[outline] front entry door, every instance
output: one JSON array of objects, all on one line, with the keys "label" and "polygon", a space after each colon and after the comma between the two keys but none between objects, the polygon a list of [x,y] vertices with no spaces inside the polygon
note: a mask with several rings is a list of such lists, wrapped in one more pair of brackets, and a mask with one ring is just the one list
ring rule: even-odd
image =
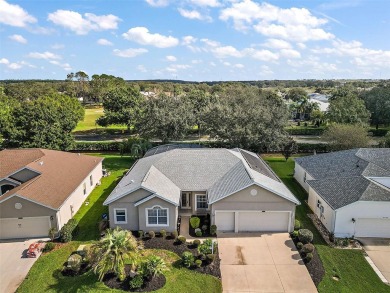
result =
[{"label": "front entry door", "polygon": [[190,209],[191,207],[191,194],[188,192],[184,192],[183,194],[182,192],[181,199],[181,208],[184,209]]}]

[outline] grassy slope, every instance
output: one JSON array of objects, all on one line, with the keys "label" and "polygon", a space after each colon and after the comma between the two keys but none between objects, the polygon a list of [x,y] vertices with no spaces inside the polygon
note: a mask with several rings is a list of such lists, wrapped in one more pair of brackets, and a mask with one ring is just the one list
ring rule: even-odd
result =
[{"label": "grassy slope", "polygon": [[[79,277],[66,277],[62,276],[61,271],[63,265],[71,253],[76,250],[79,245],[98,239],[99,235],[97,225],[101,218],[102,213],[107,212],[107,208],[102,205],[103,202],[116,185],[124,173],[131,165],[135,161],[130,157],[111,154],[90,154],[105,157],[103,164],[111,173],[110,177],[102,178],[101,185],[95,188],[88,198],[90,202],[88,206],[83,205],[76,214],[75,217],[79,222],[80,231],[75,240],[63,246],[59,249],[41,256],[34,265],[30,271],[27,277],[18,289],[18,292],[36,293],[42,292],[124,292],[107,288],[103,283],[97,281],[97,278],[91,271]],[[166,274],[168,281],[165,287],[156,292],[204,292],[204,288],[209,288],[208,292],[221,292],[221,285],[220,281],[213,277],[206,275],[196,273],[185,269],[173,266]],[[163,258],[173,258],[178,259],[177,255],[166,252]],[[157,254],[162,252],[154,252]]]},{"label": "grassy slope", "polygon": [[[314,237],[314,243],[319,254],[326,272],[324,277],[318,287],[319,292],[333,293],[336,292],[353,292],[355,293],[362,292],[369,293],[390,292],[390,287],[382,283],[378,277],[366,261],[363,256],[362,252],[357,250],[344,250],[331,248],[325,244],[323,240],[310,220],[306,215],[311,212],[305,202],[307,199],[307,194],[293,178],[294,161],[290,158],[287,163],[282,156],[266,156],[264,158],[283,181],[296,196],[301,201],[301,205],[296,208],[296,218],[301,221],[303,226],[313,231]],[[335,281],[332,277],[337,274],[341,280]]]},{"label": "grassy slope", "polygon": [[76,127],[73,132],[81,132],[98,129],[105,130],[109,129],[116,130],[126,130],[126,126],[120,125],[113,125],[106,127],[97,126],[96,121],[99,117],[103,116],[103,108],[92,108],[90,109],[85,109],[85,116],[83,121],[80,121]]}]

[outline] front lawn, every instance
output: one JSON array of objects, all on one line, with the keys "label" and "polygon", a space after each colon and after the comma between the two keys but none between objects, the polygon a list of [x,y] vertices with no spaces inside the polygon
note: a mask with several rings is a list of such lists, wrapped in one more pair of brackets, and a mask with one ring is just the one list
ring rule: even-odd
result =
[{"label": "front lawn", "polygon": [[[301,205],[296,208],[296,218],[301,221],[302,225],[312,231],[314,235],[314,243],[322,262],[325,270],[325,275],[318,287],[319,292],[333,293],[334,292],[352,292],[356,293],[361,292],[373,292],[377,293],[384,292],[390,292],[390,287],[381,282],[379,278],[364,258],[362,251],[358,250],[337,249],[329,247],[324,241],[310,220],[307,216],[311,211],[305,202],[307,199],[307,194],[303,188],[297,183],[293,177],[294,167],[294,162],[291,158],[286,162],[284,157],[276,155],[267,155],[263,157],[282,180],[301,202]],[[336,276],[340,279],[338,281],[332,278]]]}]

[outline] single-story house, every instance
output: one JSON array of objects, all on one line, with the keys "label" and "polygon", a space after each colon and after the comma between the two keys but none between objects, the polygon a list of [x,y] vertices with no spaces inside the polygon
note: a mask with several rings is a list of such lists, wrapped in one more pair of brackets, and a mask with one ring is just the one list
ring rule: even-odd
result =
[{"label": "single-story house", "polygon": [[44,149],[9,149],[0,151],[0,239],[47,237],[49,229],[53,227],[59,230],[77,211],[94,188],[99,183],[102,176],[102,158],[71,153]]},{"label": "single-story house", "polygon": [[305,157],[295,159],[295,168],[294,177],[308,193],[308,204],[327,229],[337,237],[390,237],[390,148],[361,148]]},{"label": "single-story house", "polygon": [[219,149],[165,146],[161,146],[147,152],[145,156],[136,162],[104,202],[109,208],[110,227],[120,226],[125,229],[133,230],[156,231],[163,229],[167,231],[173,231],[177,229],[178,217],[182,215],[190,215],[209,214],[211,218],[211,224],[215,224],[219,231],[241,232],[246,231],[276,231],[285,232],[293,230],[295,214],[295,206],[301,204],[264,161],[257,154],[241,149]]}]

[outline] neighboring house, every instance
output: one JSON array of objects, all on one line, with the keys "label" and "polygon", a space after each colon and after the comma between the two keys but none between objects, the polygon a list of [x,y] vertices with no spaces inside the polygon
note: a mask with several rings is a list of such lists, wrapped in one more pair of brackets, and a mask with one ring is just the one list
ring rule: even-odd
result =
[{"label": "neighboring house", "polygon": [[0,151],[0,239],[47,237],[49,229],[53,227],[58,230],[74,215],[102,177],[102,158],[58,151],[42,149],[11,149]]},{"label": "neighboring house", "polygon": [[211,224],[216,224],[219,231],[230,231],[234,232],[249,231],[292,231],[294,226],[295,208],[300,203],[263,160],[255,154],[241,149],[220,149],[198,148],[176,148],[172,145],[155,148],[148,152],[145,157],[137,161],[107,198],[104,204],[109,206],[110,227],[118,226],[131,230],[158,231],[162,229],[173,231],[177,229],[178,216],[183,215],[211,214]]},{"label": "neighboring house", "polygon": [[390,237],[390,148],[361,148],[299,158],[295,159],[295,178],[309,194],[308,204],[327,229],[337,237]]}]

